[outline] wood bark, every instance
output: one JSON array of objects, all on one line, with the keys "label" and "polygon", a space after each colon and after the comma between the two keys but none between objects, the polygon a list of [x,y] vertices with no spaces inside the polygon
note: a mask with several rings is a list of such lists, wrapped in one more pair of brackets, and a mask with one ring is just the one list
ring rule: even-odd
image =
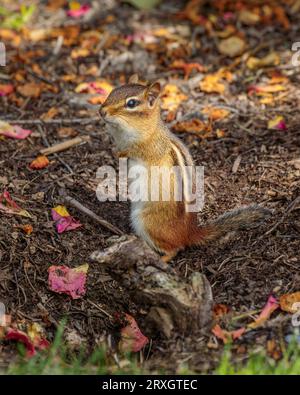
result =
[{"label": "wood bark", "polygon": [[119,284],[131,294],[137,304],[147,308],[148,310],[147,322],[168,337],[174,332],[185,334],[198,331],[205,332],[208,328],[212,321],[212,305],[213,301],[211,288],[205,276],[197,271],[187,278],[181,278],[170,265],[163,262],[158,254],[153,251],[141,240],[134,236],[124,235],[124,236],[111,238],[113,243],[103,251],[96,251],[91,255],[91,259],[105,265],[107,271]]}]

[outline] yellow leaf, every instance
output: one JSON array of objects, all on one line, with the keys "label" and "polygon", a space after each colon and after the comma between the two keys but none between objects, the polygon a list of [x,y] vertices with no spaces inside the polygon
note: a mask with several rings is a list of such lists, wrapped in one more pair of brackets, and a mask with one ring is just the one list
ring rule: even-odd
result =
[{"label": "yellow leaf", "polygon": [[79,10],[81,6],[81,4],[79,2],[75,1],[71,1],[69,4],[69,9],[72,10]]},{"label": "yellow leaf", "polygon": [[227,80],[229,83],[232,79],[232,75],[231,72],[225,69],[221,69],[215,73],[209,74],[204,77],[202,81],[200,81],[200,87],[202,91],[209,93],[218,93],[222,94],[225,90],[225,86],[222,80]]},{"label": "yellow leaf", "polygon": [[254,70],[263,67],[270,66],[274,66],[279,64],[280,63],[280,59],[279,55],[275,52],[273,51],[264,57],[260,59],[255,57],[251,57],[247,60],[246,64],[249,69]]},{"label": "yellow leaf", "polygon": [[20,210],[22,211],[16,212],[16,215],[25,216],[23,217],[31,218],[31,217],[30,213],[26,210],[22,210],[24,209]]},{"label": "yellow leaf", "polygon": [[82,57],[86,57],[90,55],[90,50],[86,48],[76,48],[71,51],[71,57],[72,59],[76,59]]},{"label": "yellow leaf", "polygon": [[162,95],[161,102],[162,100],[162,108],[171,111],[176,111],[179,106],[181,102],[187,100],[188,97],[184,94],[181,91],[176,85],[171,84],[167,84],[164,88]]},{"label": "yellow leaf", "polygon": [[65,206],[61,205],[59,205],[52,209],[55,211],[61,216],[66,217],[66,216],[70,216],[70,215]]},{"label": "yellow leaf", "polygon": [[89,267],[90,266],[86,263],[87,264],[84,264],[73,269],[73,271],[79,273],[83,273],[87,274]]},{"label": "yellow leaf", "polygon": [[205,115],[206,113],[210,119],[214,120],[218,120],[223,119],[229,115],[230,111],[229,111],[225,109],[209,106],[205,107],[202,111]]},{"label": "yellow leaf", "polygon": [[241,10],[238,17],[239,21],[247,25],[253,25],[260,21],[260,16],[257,14],[253,12],[246,9],[242,9],[244,10]]}]

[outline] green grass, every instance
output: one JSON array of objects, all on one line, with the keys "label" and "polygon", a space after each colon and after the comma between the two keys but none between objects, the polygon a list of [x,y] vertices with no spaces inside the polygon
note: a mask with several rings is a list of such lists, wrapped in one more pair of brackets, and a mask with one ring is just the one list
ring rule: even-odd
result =
[{"label": "green grass", "polygon": [[225,349],[219,367],[216,369],[215,374],[224,375],[300,375],[300,345],[295,340],[290,343],[288,348],[281,359],[277,361],[267,355],[265,351],[260,351],[259,353],[250,355],[246,362],[237,364],[232,364],[232,358],[230,349]]},{"label": "green grass", "polygon": [[[71,352],[64,344],[62,339],[64,324],[63,322],[58,330],[54,341],[50,349],[39,353],[34,357],[29,359],[24,357],[24,349],[19,345],[20,356],[18,361],[10,365],[6,371],[1,373],[12,375],[18,374],[23,375],[42,375],[49,374],[76,375],[93,374],[97,375],[106,374],[145,374],[149,373],[146,369],[137,362],[137,355],[133,355],[119,356],[120,360],[116,361],[112,356],[108,357],[104,346],[99,347],[89,356],[87,356],[85,350],[75,352]],[[300,344],[295,340],[290,343],[282,359],[277,361],[268,356],[262,351],[255,354],[250,354],[246,361],[234,364],[230,346],[226,346],[219,365],[213,373],[217,375],[262,375],[266,374],[285,375],[296,375],[300,374]],[[181,369],[178,373],[183,374],[194,374],[186,367]],[[163,374],[163,371],[157,372],[150,372]]]},{"label": "green grass", "polygon": [[134,358],[128,359],[126,355],[120,362],[120,366],[112,357],[108,357],[105,349],[103,346],[96,349],[88,358],[84,349],[72,353],[64,344],[62,340],[64,324],[63,322],[58,330],[55,338],[50,349],[46,351],[40,352],[35,356],[29,359],[25,357],[25,350],[22,344],[18,344],[20,356],[18,362],[11,364],[5,372],[1,374],[16,375],[80,375],[93,374],[97,375],[106,374],[137,374],[142,373],[142,369],[138,365]]}]

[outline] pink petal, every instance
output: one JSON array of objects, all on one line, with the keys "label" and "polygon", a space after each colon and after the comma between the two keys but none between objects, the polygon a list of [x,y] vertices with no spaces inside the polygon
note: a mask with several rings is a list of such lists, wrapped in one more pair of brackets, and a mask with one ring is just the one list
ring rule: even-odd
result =
[{"label": "pink petal", "polygon": [[274,296],[270,295],[266,304],[262,310],[260,314],[255,320],[254,322],[248,325],[249,327],[253,329],[258,327],[262,325],[267,320],[268,320],[273,312],[274,311],[278,308],[279,308],[279,304],[277,300]]},{"label": "pink petal", "polygon": [[125,314],[126,322],[127,320],[128,325],[122,328],[121,331],[121,347],[123,351],[128,351],[137,352],[141,350],[149,341],[149,339],[145,336],[143,334],[140,330],[135,320],[131,315],[127,314]]},{"label": "pink petal", "polygon": [[56,222],[56,228],[58,233],[64,233],[62,232],[73,230],[82,226],[83,226],[80,222],[76,220],[71,216],[62,216],[59,214],[53,209],[52,208],[51,212],[53,220]]},{"label": "pink petal", "polygon": [[81,7],[79,9],[75,10],[69,10],[67,11],[67,15],[72,17],[77,18],[81,17],[81,16],[86,14],[91,8],[90,5],[86,4],[85,5],[81,5]]},{"label": "pink petal", "polygon": [[46,339],[42,338],[39,336],[36,338],[34,342],[32,341],[28,335],[24,332],[17,329],[12,328],[8,328],[8,329],[5,336],[5,340],[14,340],[20,342],[24,344],[26,349],[26,353],[27,357],[31,357],[35,355],[36,353],[36,349],[42,350],[45,349],[49,348],[50,344]]},{"label": "pink petal", "polygon": [[25,210],[24,210],[13,201],[8,191],[4,189],[4,191],[0,196],[0,211],[2,211],[8,214],[14,214],[21,215],[26,217],[30,217],[30,214]]},{"label": "pink petal", "polygon": [[284,122],[283,120],[279,122],[276,127],[278,128],[276,129],[283,130],[287,130],[287,127],[285,121]]},{"label": "pink petal", "polygon": [[92,83],[89,83],[90,87],[96,91],[94,92],[102,95],[108,95],[108,93],[105,89],[97,87],[97,86],[94,82],[90,82]]},{"label": "pink petal", "polygon": [[28,137],[32,132],[31,130],[24,129],[17,125],[12,125],[13,129],[14,130],[0,130],[0,135],[3,135],[10,138],[19,139],[24,139]]},{"label": "pink petal", "polygon": [[67,294],[73,298],[71,299],[77,299],[84,295],[86,291],[85,289],[86,277],[86,272],[79,272],[65,266],[51,266],[48,270],[49,274],[48,283],[51,290],[58,293],[63,293]]}]

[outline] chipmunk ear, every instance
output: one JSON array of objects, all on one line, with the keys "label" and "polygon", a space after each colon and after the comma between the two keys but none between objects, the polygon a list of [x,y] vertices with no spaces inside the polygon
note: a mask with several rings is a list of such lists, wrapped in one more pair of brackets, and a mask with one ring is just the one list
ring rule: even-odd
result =
[{"label": "chipmunk ear", "polygon": [[150,107],[153,107],[156,101],[160,94],[161,90],[161,86],[159,82],[153,82],[148,88],[146,92],[146,94]]},{"label": "chipmunk ear", "polygon": [[139,80],[138,74],[134,74],[132,75],[131,75],[128,81],[128,83],[132,84],[136,84],[140,81]]}]

